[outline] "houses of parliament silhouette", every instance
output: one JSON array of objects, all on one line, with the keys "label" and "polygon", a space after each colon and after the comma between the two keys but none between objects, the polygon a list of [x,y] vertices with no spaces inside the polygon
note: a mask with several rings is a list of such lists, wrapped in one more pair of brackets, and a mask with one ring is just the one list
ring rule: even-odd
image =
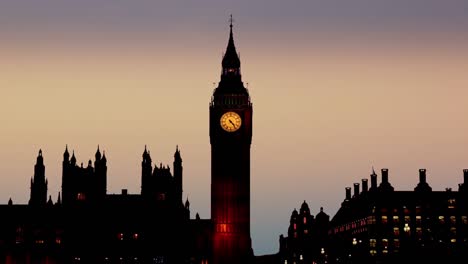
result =
[{"label": "houses of parliament silhouette", "polygon": [[40,264],[45,263],[186,263],[209,264],[275,263],[284,264],[315,263],[402,263],[417,260],[429,263],[436,260],[446,263],[455,263],[457,259],[465,263],[468,259],[468,170],[464,170],[464,183],[459,185],[459,190],[433,191],[426,180],[426,169],[420,169],[420,181],[413,191],[395,191],[388,178],[388,169],[382,169],[380,186],[375,172],[370,176],[371,184],[369,189],[368,179],[362,179],[362,189],[359,183],[354,183],[354,196],[349,186],[340,209],[332,219],[321,209],[314,218],[306,201],[292,212],[287,236],[279,236],[279,253],[266,256],[253,256],[250,232],[250,151],[252,136],[253,109],[249,94],[241,79],[241,63],[235,47],[231,20],[228,44],[222,60],[221,79],[209,103],[209,132],[211,148],[211,219],[190,218],[190,202],[183,200],[183,165],[181,151],[176,147],[172,169],[167,165],[153,165],[150,150],[145,147],[142,153],[140,194],[129,194],[125,188],[120,194],[107,194],[107,159],[104,151],[97,148],[94,161],[78,165],[74,151],[70,152],[66,146],[63,154],[61,191],[54,203],[48,191],[43,152],[39,150],[30,187],[30,199],[28,204],[14,204],[12,200],[0,207],[0,263]]}]

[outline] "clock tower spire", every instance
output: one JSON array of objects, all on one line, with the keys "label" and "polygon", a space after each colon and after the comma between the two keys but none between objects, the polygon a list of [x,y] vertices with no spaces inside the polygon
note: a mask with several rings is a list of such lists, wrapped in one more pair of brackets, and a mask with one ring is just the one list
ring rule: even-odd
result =
[{"label": "clock tower spire", "polygon": [[218,86],[214,91],[210,105],[211,178],[211,217],[214,223],[213,254],[213,263],[217,264],[238,263],[248,263],[253,254],[251,245],[250,228],[250,150],[252,134],[252,106],[249,94],[241,79],[240,62],[234,43],[232,20],[231,15],[229,40],[226,51],[223,57],[221,79]]}]

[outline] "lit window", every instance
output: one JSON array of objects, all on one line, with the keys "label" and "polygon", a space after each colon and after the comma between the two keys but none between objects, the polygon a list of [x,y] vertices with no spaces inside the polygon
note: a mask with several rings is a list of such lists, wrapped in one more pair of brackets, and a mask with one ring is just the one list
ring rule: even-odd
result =
[{"label": "lit window", "polygon": [[394,215],[393,217],[393,221],[396,225],[397,224],[399,223],[399,216]]},{"label": "lit window", "polygon": [[21,243],[24,241],[24,232],[22,227],[17,227],[16,232],[16,244],[20,244]]},{"label": "lit window", "polygon": [[305,216],[303,219],[303,223],[306,224],[307,222],[307,218]]},{"label": "lit window", "polygon": [[453,243],[456,243],[456,239],[454,238],[453,237],[450,241]]},{"label": "lit window", "polygon": [[382,246],[385,248],[389,247],[388,246],[388,239],[384,238],[383,240],[382,238]]},{"label": "lit window", "polygon": [[134,233],[133,235],[133,239],[136,240],[139,238],[139,234],[138,233]]},{"label": "lit window", "polygon": [[462,216],[462,220],[463,224],[466,224],[464,225],[468,224],[468,217],[466,216]]},{"label": "lit window", "polygon": [[454,209],[455,207],[456,200],[454,199],[449,199],[448,202],[448,208],[450,209]]},{"label": "lit window", "polygon": [[38,244],[44,244],[44,240],[40,239],[38,240],[36,240],[35,243]]},{"label": "lit window", "polygon": [[297,224],[295,222],[293,225],[293,229],[296,230],[297,228]]},{"label": "lit window", "polygon": [[373,256],[377,254],[377,251],[374,249],[373,249],[369,251],[371,256]]},{"label": "lit window", "polygon": [[371,248],[375,248],[376,246],[376,239],[370,239],[369,241],[369,245]]},{"label": "lit window", "polygon": [[422,228],[420,227],[416,227],[416,233],[418,237],[421,237],[422,235]]},{"label": "lit window", "polygon": [[443,216],[439,216],[439,222],[440,224],[444,224],[445,222],[445,217]]},{"label": "lit window", "polygon": [[454,216],[450,216],[450,220],[452,224],[456,224],[456,217]]},{"label": "lit window", "polygon": [[457,235],[456,234],[456,229],[457,228],[454,227],[450,228],[450,231],[453,236]]},{"label": "lit window", "polygon": [[397,237],[400,235],[400,231],[399,227],[394,227],[393,230],[394,236],[398,236]]},{"label": "lit window", "polygon": [[409,223],[405,223],[404,228],[403,228],[405,233],[409,233],[410,232],[410,228],[408,224]]},{"label": "lit window", "polygon": [[374,224],[376,224],[376,220],[375,216],[369,216],[367,220],[367,221],[369,225]]},{"label": "lit window", "polygon": [[405,223],[409,223],[410,221],[410,216],[409,215],[405,215],[404,219],[405,221]]},{"label": "lit window", "polygon": [[308,234],[308,229],[305,229],[304,232],[304,234]]},{"label": "lit window", "polygon": [[421,223],[421,219],[422,219],[420,215],[417,215],[416,218],[416,224],[420,225]]},{"label": "lit window", "polygon": [[117,238],[118,236],[118,240],[123,240],[124,236],[124,234],[122,233],[118,233]]},{"label": "lit window", "polygon": [[218,228],[218,232],[220,232],[224,233],[228,232],[228,229],[227,224],[219,224],[217,230]]},{"label": "lit window", "polygon": [[387,221],[387,216],[382,216],[382,220],[381,223],[383,224],[387,224],[388,220]]}]

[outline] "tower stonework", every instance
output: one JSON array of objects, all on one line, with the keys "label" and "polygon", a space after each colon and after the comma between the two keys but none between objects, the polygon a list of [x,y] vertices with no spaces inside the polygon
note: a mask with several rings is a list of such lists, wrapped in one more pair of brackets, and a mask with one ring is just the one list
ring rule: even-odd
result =
[{"label": "tower stonework", "polygon": [[218,86],[214,91],[210,105],[210,132],[211,154],[211,217],[214,224],[213,251],[213,263],[248,263],[253,254],[250,233],[250,151],[252,135],[252,106],[248,90],[244,86],[241,78],[240,61],[235,48],[231,22],[229,40],[226,52],[223,57],[221,79]]}]

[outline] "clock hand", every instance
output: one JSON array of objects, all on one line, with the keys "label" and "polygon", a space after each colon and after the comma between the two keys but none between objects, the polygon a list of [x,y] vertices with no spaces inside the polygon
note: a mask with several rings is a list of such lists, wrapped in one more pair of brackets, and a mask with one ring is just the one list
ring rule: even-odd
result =
[{"label": "clock hand", "polygon": [[229,119],[229,121],[234,127],[235,129],[236,127],[237,126],[233,123],[231,119]]}]

